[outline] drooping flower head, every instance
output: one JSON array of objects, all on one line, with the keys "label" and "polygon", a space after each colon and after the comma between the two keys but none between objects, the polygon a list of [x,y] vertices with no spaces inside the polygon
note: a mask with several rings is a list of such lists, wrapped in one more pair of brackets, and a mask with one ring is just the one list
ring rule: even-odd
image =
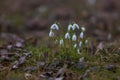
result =
[{"label": "drooping flower head", "polygon": [[88,44],[88,39],[86,39],[85,42],[85,44]]},{"label": "drooping flower head", "polygon": [[74,23],[72,27],[73,30],[77,29],[75,28],[79,29],[79,25],[75,23]]},{"label": "drooping flower head", "polygon": [[77,40],[77,36],[74,34],[72,37],[72,41],[76,41]]},{"label": "drooping flower head", "polygon": [[73,47],[76,48],[77,46],[76,42]]},{"label": "drooping flower head", "polygon": [[64,42],[63,39],[60,39],[60,43],[59,41],[60,46],[63,45]]},{"label": "drooping flower head", "polygon": [[68,26],[68,30],[69,32],[72,28],[72,25],[70,23]]},{"label": "drooping flower head", "polygon": [[80,49],[77,49],[77,53],[80,54]]},{"label": "drooping flower head", "polygon": [[65,35],[65,39],[70,39],[70,34],[67,32]]},{"label": "drooping flower head", "polygon": [[79,42],[79,47],[83,46],[82,45],[82,41]]},{"label": "drooping flower head", "polygon": [[50,29],[49,36],[50,37],[54,37],[54,32],[51,30]]},{"label": "drooping flower head", "polygon": [[53,30],[59,30],[59,26],[55,23],[52,25],[51,25],[50,29]]},{"label": "drooping flower head", "polygon": [[85,29],[86,31],[85,27],[81,27],[81,29],[84,33]]},{"label": "drooping flower head", "polygon": [[84,37],[84,33],[82,31],[80,34],[80,38],[83,38]]}]

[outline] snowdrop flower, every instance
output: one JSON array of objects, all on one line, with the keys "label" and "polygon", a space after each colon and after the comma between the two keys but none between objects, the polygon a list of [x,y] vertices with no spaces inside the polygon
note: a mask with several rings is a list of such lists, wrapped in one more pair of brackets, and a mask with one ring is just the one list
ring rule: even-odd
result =
[{"label": "snowdrop flower", "polygon": [[77,53],[80,54],[80,49],[77,49]]},{"label": "snowdrop flower", "polygon": [[81,27],[81,29],[84,33],[85,29],[86,31],[85,27]]},{"label": "snowdrop flower", "polygon": [[76,42],[73,47],[76,48],[77,46]]},{"label": "snowdrop flower", "polygon": [[65,39],[70,39],[70,34],[67,32],[65,35]]},{"label": "snowdrop flower", "polygon": [[86,45],[88,43],[88,39],[86,39],[85,41]]},{"label": "snowdrop flower", "polygon": [[80,38],[83,38],[84,34],[82,31],[80,34]]},{"label": "snowdrop flower", "polygon": [[79,47],[83,46],[82,45],[82,41],[79,42]]},{"label": "snowdrop flower", "polygon": [[52,30],[59,30],[59,26],[55,23],[56,24],[54,24],[49,28]]},{"label": "snowdrop flower", "polygon": [[54,35],[53,31],[51,30],[50,29],[49,37],[53,37]]},{"label": "snowdrop flower", "polygon": [[59,43],[61,45],[63,45],[64,42],[62,38]]},{"label": "snowdrop flower", "polygon": [[72,28],[72,25],[70,23],[68,26],[68,30],[69,32]]},{"label": "snowdrop flower", "polygon": [[72,41],[76,41],[77,40],[77,36],[74,34],[72,37]]},{"label": "snowdrop flower", "polygon": [[74,23],[72,27],[73,30],[77,29],[75,28],[79,29],[79,25],[75,23]]}]

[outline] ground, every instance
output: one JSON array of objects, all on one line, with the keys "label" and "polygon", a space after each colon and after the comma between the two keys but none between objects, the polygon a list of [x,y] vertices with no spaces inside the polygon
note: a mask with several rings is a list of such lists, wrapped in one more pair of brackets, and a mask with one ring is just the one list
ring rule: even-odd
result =
[{"label": "ground", "polygon": [[[120,12],[119,8],[120,0],[85,0],[87,1],[82,0],[78,1],[79,0],[51,0],[53,1],[45,0],[32,0],[28,1],[20,0],[1,0],[0,3],[0,80],[120,80],[120,24],[120,20],[119,16]],[[58,44],[56,45],[54,40],[49,37],[50,28],[53,23],[57,23],[62,29],[62,32],[56,31],[61,34],[63,32],[64,34],[69,24],[77,23],[81,27],[85,26],[86,32],[85,36],[90,39],[87,47],[85,46],[81,49],[81,53],[79,54],[74,50],[71,47],[69,43],[64,47],[61,48]],[[59,35],[56,39],[61,39]],[[80,33],[77,30],[76,33]]]}]

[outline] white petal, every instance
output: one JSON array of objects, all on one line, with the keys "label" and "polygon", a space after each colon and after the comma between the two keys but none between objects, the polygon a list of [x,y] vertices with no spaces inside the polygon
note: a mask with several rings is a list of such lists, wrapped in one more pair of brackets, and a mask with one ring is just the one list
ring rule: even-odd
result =
[{"label": "white petal", "polygon": [[74,48],[78,47],[77,46],[77,44],[74,44]]},{"label": "white petal", "polygon": [[80,49],[77,49],[77,53],[80,54]]},{"label": "white petal", "polygon": [[53,24],[50,28],[52,30],[56,30],[54,29],[59,30],[59,26],[57,24]]},{"label": "white petal", "polygon": [[75,23],[74,25],[73,23],[73,28],[75,28],[79,29],[79,25]]},{"label": "white petal", "polygon": [[77,36],[74,34],[72,37],[72,41],[76,41],[77,40]]},{"label": "white petal", "polygon": [[79,42],[79,47],[83,46],[82,45],[82,41]]},{"label": "white petal", "polygon": [[81,30],[84,31],[86,30],[85,27],[81,27]]},{"label": "white petal", "polygon": [[59,27],[56,23],[56,30],[59,30]]},{"label": "white petal", "polygon": [[67,32],[65,35],[65,39],[70,39],[70,34]]},{"label": "white petal", "polygon": [[51,30],[50,29],[49,37],[53,37],[54,35],[53,31]]},{"label": "white petal", "polygon": [[52,25],[51,25],[50,29],[53,30],[51,29],[55,29],[55,24],[54,24]]},{"label": "white petal", "polygon": [[62,45],[64,42],[62,38],[60,41],[60,45]]},{"label": "white petal", "polygon": [[72,25],[70,23],[68,26],[68,30],[69,32],[72,28]]},{"label": "white petal", "polygon": [[76,30],[74,29],[76,28],[73,24],[72,29],[72,30]]},{"label": "white petal", "polygon": [[86,39],[85,41],[86,45],[88,43],[88,39]]},{"label": "white petal", "polygon": [[83,38],[84,34],[82,31],[80,34],[80,38]]}]

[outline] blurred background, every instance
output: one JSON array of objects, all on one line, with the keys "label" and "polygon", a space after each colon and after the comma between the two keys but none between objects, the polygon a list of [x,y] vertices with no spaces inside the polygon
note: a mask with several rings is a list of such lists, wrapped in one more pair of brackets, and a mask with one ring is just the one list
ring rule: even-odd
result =
[{"label": "blurred background", "polygon": [[120,0],[0,0],[0,32],[1,34],[6,33],[12,33],[20,35],[31,35],[40,37],[44,37],[44,35],[48,35],[49,27],[55,22],[59,22],[63,27],[67,27],[67,25],[71,22],[75,22],[79,24],[81,26],[85,26],[87,30],[87,35],[89,35],[96,38],[97,40],[102,41],[108,40],[115,39],[119,38],[120,34]]}]

